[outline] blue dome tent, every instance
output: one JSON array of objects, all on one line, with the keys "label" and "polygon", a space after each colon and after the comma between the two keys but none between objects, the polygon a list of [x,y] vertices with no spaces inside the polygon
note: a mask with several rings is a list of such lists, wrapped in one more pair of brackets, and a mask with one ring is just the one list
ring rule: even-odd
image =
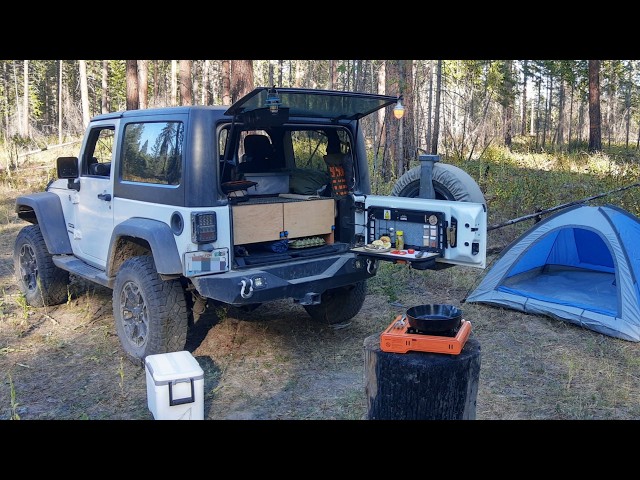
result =
[{"label": "blue dome tent", "polygon": [[640,272],[640,219],[625,210],[612,205],[598,206],[577,205],[563,210],[534,225],[504,250],[478,286],[465,300],[469,303],[477,302],[534,314],[541,314],[567,321],[609,336],[636,342],[640,341],[640,293],[637,280]]}]

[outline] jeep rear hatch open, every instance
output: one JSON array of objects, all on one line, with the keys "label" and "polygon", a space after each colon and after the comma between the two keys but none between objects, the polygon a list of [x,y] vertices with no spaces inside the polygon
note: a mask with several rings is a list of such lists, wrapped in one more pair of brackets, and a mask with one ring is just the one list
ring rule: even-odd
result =
[{"label": "jeep rear hatch open", "polygon": [[279,102],[277,108],[288,108],[289,118],[298,117],[306,117],[325,118],[333,121],[344,120],[358,120],[380,109],[395,104],[399,98],[394,96],[326,90],[279,88],[259,87],[237,101],[224,114],[236,116],[259,110],[268,109],[272,101],[272,95],[276,94]]}]

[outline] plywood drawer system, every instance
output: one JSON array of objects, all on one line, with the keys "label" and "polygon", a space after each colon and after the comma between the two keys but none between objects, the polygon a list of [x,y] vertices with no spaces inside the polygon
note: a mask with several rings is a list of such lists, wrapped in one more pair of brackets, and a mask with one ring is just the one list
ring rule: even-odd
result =
[{"label": "plywood drawer system", "polygon": [[319,236],[332,235],[335,222],[335,205],[333,199],[321,199],[302,201],[277,203],[236,205],[232,207],[234,244],[238,245],[278,240],[282,238],[283,232],[287,232],[289,239],[311,236]]}]

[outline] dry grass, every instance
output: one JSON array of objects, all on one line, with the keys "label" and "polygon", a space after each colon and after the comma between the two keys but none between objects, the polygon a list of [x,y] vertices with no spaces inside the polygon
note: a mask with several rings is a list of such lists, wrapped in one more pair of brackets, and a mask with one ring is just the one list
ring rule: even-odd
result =
[{"label": "dry grass", "polygon": [[[356,420],[367,417],[363,369],[363,340],[378,334],[406,307],[426,303],[447,303],[461,307],[481,348],[481,368],[476,417],[480,420],[597,419],[639,419],[640,415],[640,344],[618,340],[555,319],[462,302],[483,276],[484,271],[460,266],[440,271],[418,271],[384,263],[379,275],[369,282],[369,296],[350,329],[335,331],[311,322],[301,306],[285,301],[264,305],[250,314],[231,308],[220,309],[199,320],[189,340],[189,348],[204,370],[205,416],[211,420],[233,419]],[[25,306],[14,284],[12,256],[13,241],[22,223],[16,218],[12,205],[19,192],[32,190],[34,185],[13,179],[0,182],[0,419],[149,419],[144,369],[124,361],[113,323],[110,291],[77,282],[71,285],[68,303],[39,310]],[[513,186],[514,170],[492,164],[482,186],[491,198],[490,224],[526,213],[535,199],[550,207],[560,198],[571,199],[595,193],[609,182],[592,173],[572,177],[567,170],[538,177],[537,192],[528,191],[537,176],[532,169],[518,172],[525,181]],[[490,260],[531,222],[491,231],[488,245],[495,250]],[[552,160],[531,157],[538,167],[553,171]],[[506,196],[510,188],[523,197],[522,203]],[[558,197],[538,183],[542,177],[552,186]],[[627,202],[635,201],[636,192],[628,192]],[[574,185],[560,191],[555,187],[564,183]],[[634,181],[632,176],[615,182]]]}]

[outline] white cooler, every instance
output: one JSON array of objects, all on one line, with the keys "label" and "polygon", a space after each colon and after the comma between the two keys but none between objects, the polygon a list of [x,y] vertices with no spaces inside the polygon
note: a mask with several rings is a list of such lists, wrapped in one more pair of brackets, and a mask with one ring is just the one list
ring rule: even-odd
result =
[{"label": "white cooler", "polygon": [[148,407],[156,420],[204,420],[204,388],[203,371],[194,357],[187,350],[162,354],[148,355],[145,360]]}]

